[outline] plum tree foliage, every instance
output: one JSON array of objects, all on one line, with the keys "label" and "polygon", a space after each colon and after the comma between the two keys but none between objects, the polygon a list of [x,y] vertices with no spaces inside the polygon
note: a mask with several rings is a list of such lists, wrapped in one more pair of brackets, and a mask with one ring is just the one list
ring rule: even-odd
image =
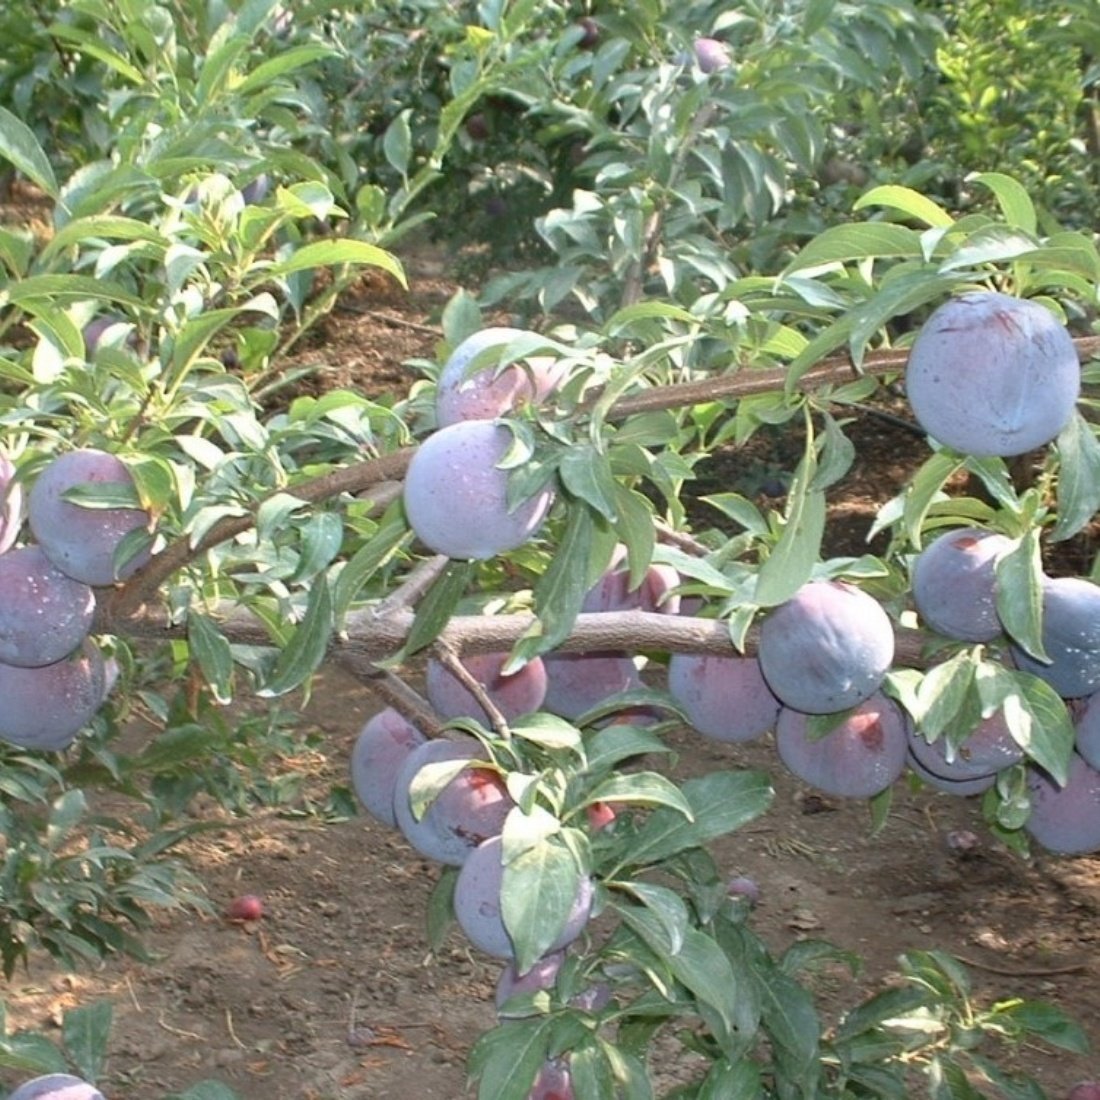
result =
[{"label": "plum tree foliage", "polygon": [[[316,14],[264,1],[221,5],[81,0],[30,38],[70,96],[63,111],[0,109],[0,157],[52,204],[47,234],[0,226],[0,401],[0,729],[7,791],[0,953],[6,973],[38,945],[67,961],[136,945],[80,902],[137,924],[135,897],[191,896],[151,858],[123,874],[93,863],[77,883],[58,846],[85,822],[84,776],[143,802],[165,848],[192,796],[210,787],[247,809],[221,767],[238,737],[221,712],[236,696],[277,700],[305,690],[326,660],[344,664],[385,704],[357,736],[349,775],[363,809],[441,867],[428,921],[434,946],[455,922],[476,948],[510,962],[515,994],[469,1054],[480,1100],[652,1097],[650,1053],[659,1041],[691,1047],[677,1098],[903,1096],[916,1076],[1037,1095],[976,1051],[980,1038],[1036,1036],[1078,1050],[1082,1033],[1049,1006],[1026,1019],[976,1004],[960,964],[936,951],[903,955],[898,986],[827,1025],[805,973],[840,954],[823,944],[765,945],[710,846],[766,812],[774,796],[768,774],[735,766],[680,783],[669,774],[666,734],[683,722],[722,742],[767,737],[800,781],[884,812],[905,768],[937,790],[984,791],[980,814],[1014,850],[1100,851],[1092,703],[1100,666],[1095,564],[1066,577],[1063,555],[1100,510],[1100,450],[1091,414],[1100,254],[1091,232],[1063,228],[1007,170],[979,172],[935,193],[896,142],[942,40],[942,25],[919,6],[890,0],[737,9],[716,2],[628,5],[582,18],[566,3],[427,4],[414,32],[402,7]],[[503,273],[447,302],[438,354],[405,393],[302,386],[299,349],[365,271],[404,287],[404,236],[431,223],[450,248],[480,224],[474,210],[524,230]],[[869,525],[881,552],[824,557],[829,502],[854,470],[848,419],[903,390],[926,442],[910,480]],[[688,508],[692,481],[709,457],[766,432],[784,434],[795,456],[771,497],[735,483]],[[862,192],[822,182],[827,155],[858,151]],[[136,754],[119,737],[136,702],[164,728]],[[870,118],[857,147],[840,119]],[[1003,459],[1034,450],[1026,477]]]}]

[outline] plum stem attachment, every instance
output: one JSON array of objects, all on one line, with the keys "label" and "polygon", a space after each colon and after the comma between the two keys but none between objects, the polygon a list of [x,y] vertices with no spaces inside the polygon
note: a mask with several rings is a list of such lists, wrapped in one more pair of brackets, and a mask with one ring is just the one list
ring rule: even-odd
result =
[{"label": "plum stem attachment", "polygon": [[484,685],[473,676],[460,659],[454,647],[445,640],[437,640],[433,647],[437,658],[444,668],[470,693],[485,712],[494,731],[504,740],[510,740],[511,733],[507,720],[485,689]]}]

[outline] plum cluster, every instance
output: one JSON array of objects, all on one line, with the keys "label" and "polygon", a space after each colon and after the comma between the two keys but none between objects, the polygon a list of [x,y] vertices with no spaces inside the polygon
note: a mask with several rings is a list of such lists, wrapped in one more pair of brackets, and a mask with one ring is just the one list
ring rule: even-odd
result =
[{"label": "plum cluster", "polygon": [[[38,475],[24,501],[14,467],[6,458],[0,466],[0,493],[0,657],[0,737],[16,746],[56,752],[68,746],[101,706],[108,690],[109,670],[101,652],[89,636],[96,608],[96,589],[128,576],[149,558],[149,514],[137,507],[85,507],[67,498],[70,491],[86,487],[133,493],[133,478],[121,460],[103,451],[87,449],[64,453],[51,460]],[[34,541],[21,546],[15,545],[23,525],[24,515]]]},{"label": "plum cluster", "polygon": [[539,404],[564,381],[565,366],[548,356],[534,356],[495,370],[481,361],[497,350],[497,363],[510,342],[535,334],[511,328],[489,328],[476,333],[458,345],[442,368],[436,389],[436,430],[420,445],[405,474],[404,501],[408,523],[420,540],[432,551],[460,560],[485,560],[519,547],[538,532],[555,498],[550,484],[538,488],[522,502],[515,505],[509,496],[508,456],[513,444],[513,433],[497,420],[530,404]]}]

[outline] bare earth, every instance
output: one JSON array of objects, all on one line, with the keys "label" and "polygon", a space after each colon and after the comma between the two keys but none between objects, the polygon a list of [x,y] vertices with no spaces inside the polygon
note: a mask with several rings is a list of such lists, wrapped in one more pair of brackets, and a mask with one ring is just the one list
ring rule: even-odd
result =
[{"label": "bare earth", "polygon": [[[39,958],[5,990],[10,1025],[55,1028],[64,1007],[108,996],[117,1013],[108,1073],[101,1085],[109,1099],[156,1097],[207,1078],[219,1078],[246,1100],[455,1100],[466,1093],[465,1056],[475,1037],[494,1022],[491,1001],[499,965],[468,948],[455,930],[438,956],[430,954],[424,924],[425,903],[437,873],[395,834],[364,817],[328,825],[318,818],[265,815],[190,842],[185,851],[219,911],[239,893],[259,893],[267,906],[263,920],[248,926],[182,911],[162,915],[148,942],[157,959],[150,965],[117,959],[96,970],[68,976]],[[903,949],[939,947],[971,963],[976,995],[982,1002],[1018,995],[1048,999],[1070,1012],[1087,1029],[1097,1052],[1089,1059],[1027,1046],[1015,1065],[1035,1074],[1055,1098],[1081,1078],[1100,1076],[1100,859],[1038,857],[1027,863],[999,848],[984,830],[974,802],[900,786],[887,826],[872,838],[866,805],[819,798],[783,771],[768,741],[746,747],[714,745],[686,729],[674,736],[681,776],[737,766],[766,767],[778,794],[773,811],[716,848],[724,868],[756,878],[762,893],[754,925],[777,948],[809,935],[863,955],[867,967],[857,979],[833,970],[816,981],[827,1019],[888,979]],[[401,362],[433,353],[432,327],[450,291],[438,263],[426,252],[413,267],[411,297],[368,282],[349,308],[333,314],[302,359],[320,364],[317,389],[358,384],[370,393],[407,386],[415,376]],[[833,505],[836,531],[859,533],[925,451],[917,437],[870,418],[853,429],[861,458]],[[339,670],[323,672],[304,718],[324,735],[324,759],[286,763],[310,769],[309,787],[323,794],[330,783],[347,784],[346,763],[360,725],[382,704]],[[960,827],[975,830],[979,846],[963,854],[948,847],[946,834]],[[719,484],[739,468],[732,459],[707,472]]]}]

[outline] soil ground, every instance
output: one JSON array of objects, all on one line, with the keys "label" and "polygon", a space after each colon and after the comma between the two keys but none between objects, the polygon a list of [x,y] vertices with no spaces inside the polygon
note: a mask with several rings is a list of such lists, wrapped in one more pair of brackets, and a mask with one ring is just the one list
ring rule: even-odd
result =
[{"label": "soil ground", "polygon": [[[116,959],[78,974],[61,973],[40,957],[5,990],[10,1025],[55,1030],[64,1007],[106,997],[115,1004],[115,1024],[104,1090],[110,1100],[152,1098],[212,1077],[231,1085],[243,1100],[453,1100],[466,1095],[465,1056],[476,1035],[493,1024],[492,995],[499,966],[468,948],[455,930],[437,955],[430,953],[423,914],[437,872],[393,833],[364,816],[332,823],[318,816],[265,813],[187,842],[185,857],[205,883],[216,911],[242,892],[262,895],[266,915],[251,926],[181,910],[160,914],[149,940],[152,963]],[[784,772],[767,741],[747,746],[717,746],[686,729],[672,735],[681,776],[738,766],[764,767],[778,790],[773,810],[715,848],[723,868],[755,878],[762,891],[753,926],[778,949],[801,937],[824,938],[863,957],[866,966],[857,977],[830,970],[817,983],[828,1019],[894,975],[902,950],[940,948],[968,962],[980,1003],[1020,995],[1048,1000],[1068,1010],[1089,1033],[1096,1053],[1087,1058],[1027,1045],[1012,1064],[1033,1073],[1055,1098],[1083,1077],[1100,1077],[1100,858],[1018,858],[1001,849],[984,830],[975,803],[901,785],[883,831],[873,836],[867,806],[815,796]],[[316,363],[317,389],[355,384],[370,392],[407,386],[414,376],[402,362],[432,353],[438,311],[452,290],[437,256],[427,251],[412,265],[411,296],[369,283],[327,322],[302,359]],[[835,497],[831,529],[859,544],[877,505],[890,497],[925,451],[921,440],[897,425],[869,415],[852,426],[860,460]],[[323,754],[284,765],[308,771],[308,785],[322,800],[329,785],[347,785],[346,764],[358,729],[382,704],[339,669],[324,669],[302,719],[323,736]],[[706,477],[721,486],[745,465],[720,459]],[[948,835],[960,828],[974,831],[977,844],[965,852],[949,846]]]}]

